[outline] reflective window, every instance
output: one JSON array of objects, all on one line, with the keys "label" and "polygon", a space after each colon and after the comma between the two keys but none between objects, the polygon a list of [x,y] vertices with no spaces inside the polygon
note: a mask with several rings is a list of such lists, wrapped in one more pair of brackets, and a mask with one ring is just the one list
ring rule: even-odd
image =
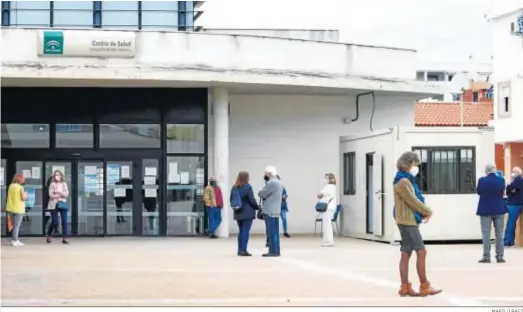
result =
[{"label": "reflective window", "polygon": [[124,27],[128,28],[132,26],[137,27],[138,25],[138,11],[102,11],[102,25],[103,27],[107,26],[112,27]]},{"label": "reflective window", "polygon": [[54,1],[54,6],[52,7],[56,10],[63,10],[61,9],[68,10],[91,10],[92,12],[93,6],[93,2],[91,1]]},{"label": "reflective window", "polygon": [[11,9],[16,9],[20,10],[27,9],[27,10],[50,9],[50,1],[10,1]]},{"label": "reflective window", "polygon": [[164,27],[177,27],[178,21],[178,13],[175,11],[142,11],[142,25],[145,27],[149,26]]},{"label": "reflective window", "polygon": [[93,124],[56,124],[56,147],[61,148],[92,148],[94,144],[93,139]]},{"label": "reflective window", "polygon": [[167,124],[167,153],[204,153],[204,131],[205,127],[201,124]]},{"label": "reflective window", "polygon": [[77,26],[92,27],[93,23],[93,15],[92,11],[78,11],[63,10],[59,11],[54,11],[54,27],[61,26]]},{"label": "reflective window", "polygon": [[100,124],[100,147],[105,148],[160,148],[160,124]]},{"label": "reflective window", "polygon": [[123,26],[138,26],[138,1],[102,1],[102,26],[116,26],[114,27]]},{"label": "reflective window", "polygon": [[142,9],[143,11],[152,10],[158,10],[177,11],[178,9],[178,1],[143,1],[142,4]]},{"label": "reflective window", "polygon": [[2,148],[49,148],[49,134],[50,136],[49,125],[45,124],[2,124],[1,129],[1,142]]},{"label": "reflective window", "polygon": [[186,25],[187,27],[191,27],[194,26],[194,6],[193,1],[186,1]]},{"label": "reflective window", "polygon": [[76,26],[93,27],[93,1],[54,1],[54,7],[53,26],[70,26],[74,27]]},{"label": "reflective window", "polygon": [[50,1],[11,1],[10,20],[10,25],[31,26],[50,26]]},{"label": "reflective window", "polygon": [[117,11],[137,11],[138,9],[138,1],[102,1],[102,10],[103,10],[110,11],[108,10]]}]

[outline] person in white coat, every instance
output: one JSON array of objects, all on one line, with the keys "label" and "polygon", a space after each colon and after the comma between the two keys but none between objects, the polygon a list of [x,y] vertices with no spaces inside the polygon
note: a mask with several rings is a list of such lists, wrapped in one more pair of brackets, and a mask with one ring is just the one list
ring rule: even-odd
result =
[{"label": "person in white coat", "polygon": [[320,202],[328,203],[326,212],[322,213],[322,224],[323,240],[322,247],[329,247],[334,246],[334,239],[332,223],[331,222],[336,210],[337,205],[337,201],[336,180],[335,175],[331,173],[327,173],[325,176],[325,182],[326,184],[318,194],[317,196]]}]

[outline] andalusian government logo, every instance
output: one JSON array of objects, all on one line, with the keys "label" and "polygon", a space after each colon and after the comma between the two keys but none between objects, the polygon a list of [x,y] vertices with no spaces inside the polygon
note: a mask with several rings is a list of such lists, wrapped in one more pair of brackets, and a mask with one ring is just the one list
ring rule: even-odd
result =
[{"label": "andalusian government logo", "polygon": [[46,31],[45,33],[44,31],[43,42],[43,54],[46,55],[61,55],[63,54],[64,44],[64,39],[63,32],[57,31]]}]

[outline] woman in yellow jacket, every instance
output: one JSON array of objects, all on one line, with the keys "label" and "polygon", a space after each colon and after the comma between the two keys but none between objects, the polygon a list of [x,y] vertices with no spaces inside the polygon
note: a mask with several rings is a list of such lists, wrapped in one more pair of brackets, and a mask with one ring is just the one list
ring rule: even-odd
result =
[{"label": "woman in yellow jacket", "polygon": [[8,189],[6,209],[11,219],[12,225],[13,226],[12,233],[12,240],[11,245],[17,247],[25,245],[19,240],[19,232],[20,228],[25,212],[25,202],[27,199],[27,195],[22,185],[25,181],[24,175],[20,174],[16,174],[13,179]]}]

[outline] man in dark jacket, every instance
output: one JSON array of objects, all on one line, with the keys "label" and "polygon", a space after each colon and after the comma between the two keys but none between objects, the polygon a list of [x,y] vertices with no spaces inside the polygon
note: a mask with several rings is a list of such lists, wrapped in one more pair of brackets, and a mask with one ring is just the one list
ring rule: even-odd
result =
[{"label": "man in dark jacket", "polygon": [[523,209],[523,180],[522,171],[520,167],[515,167],[512,171],[512,182],[506,187],[507,203],[508,211],[509,215],[507,221],[504,240],[504,245],[508,247],[513,246],[515,242],[515,238],[516,228],[517,221],[521,214]]},{"label": "man in dark jacket", "polygon": [[508,212],[503,197],[505,190],[505,180],[496,175],[497,169],[493,164],[488,164],[485,170],[486,176],[479,179],[477,187],[477,192],[479,196],[477,215],[480,216],[482,236],[483,246],[483,256],[479,263],[491,263],[490,255],[491,247],[490,236],[492,223],[494,224],[496,244],[496,259],[498,263],[504,263],[504,249],[502,236],[503,232],[504,214]]}]

